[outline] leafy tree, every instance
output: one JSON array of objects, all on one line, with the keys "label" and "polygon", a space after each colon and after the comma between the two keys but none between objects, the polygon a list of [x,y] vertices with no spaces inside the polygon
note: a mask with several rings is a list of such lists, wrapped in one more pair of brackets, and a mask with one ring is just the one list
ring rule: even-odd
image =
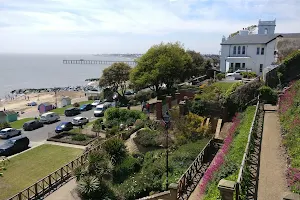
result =
[{"label": "leafy tree", "polygon": [[201,55],[200,53],[194,51],[188,50],[187,53],[191,56],[192,60],[191,65],[190,67],[186,68],[186,75],[190,77],[193,76],[197,76],[205,74],[205,70],[203,64],[205,60],[204,59]]},{"label": "leafy tree", "polygon": [[[245,29],[248,30],[251,35],[255,30],[257,27],[257,25],[253,25],[249,26]],[[235,32],[230,34],[229,37],[229,38],[234,36],[237,35],[238,35],[239,31],[237,31]]]},{"label": "leafy tree", "polygon": [[181,44],[177,42],[178,43],[166,43],[168,44],[160,43],[162,44],[152,46],[141,58],[137,60],[137,65],[132,71],[130,75],[130,80],[136,87],[143,88],[149,87],[156,92],[160,90],[162,84],[166,84],[167,88],[171,88],[175,82],[183,78],[187,78],[185,75],[185,68],[190,67],[192,60],[191,56],[188,54],[186,52]]},{"label": "leafy tree", "polygon": [[[112,91],[117,93],[121,96],[124,97],[126,91],[127,85],[127,81],[129,80],[129,76],[131,69],[129,65],[125,63],[113,63],[111,66],[103,70],[103,73],[100,79],[100,81],[99,83],[101,87],[109,87],[113,90]],[[121,91],[121,95],[120,93]]]},{"label": "leafy tree", "polygon": [[205,69],[205,73],[208,69],[211,69],[213,67],[210,60],[206,60],[203,64],[203,68]]},{"label": "leafy tree", "polygon": [[126,157],[127,153],[126,147],[123,140],[117,138],[113,138],[111,139],[106,141],[103,145],[103,147],[105,150],[109,155],[113,163],[114,164],[119,163]]}]

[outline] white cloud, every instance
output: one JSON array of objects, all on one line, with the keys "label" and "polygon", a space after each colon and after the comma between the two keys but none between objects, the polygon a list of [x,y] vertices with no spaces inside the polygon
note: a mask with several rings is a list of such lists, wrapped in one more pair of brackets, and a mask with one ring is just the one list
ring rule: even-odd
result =
[{"label": "white cloud", "polygon": [[[17,52],[21,50],[33,52],[69,51],[68,48],[57,47],[58,42],[71,46],[75,43],[80,44],[78,48],[69,49],[74,51],[80,51],[79,47],[83,46],[88,43],[91,47],[86,46],[83,52],[91,52],[97,49],[94,44],[101,44],[98,51],[105,51],[101,45],[108,45],[107,40],[112,43],[111,51],[128,51],[133,49],[127,44],[136,44],[137,51],[147,49],[151,42],[159,42],[163,40],[168,40],[168,36],[178,34],[178,40],[182,39],[186,46],[196,48],[193,40],[199,42],[199,52],[218,52],[221,36],[226,35],[248,25],[257,24],[258,19],[270,19],[277,18],[277,32],[300,32],[299,22],[300,1],[295,0],[212,0],[113,0],[30,0],[0,0],[0,41],[3,45],[0,51],[8,51]],[[31,43],[30,46],[20,48],[16,43],[16,39],[21,44]],[[136,37],[128,36],[128,34]]]}]

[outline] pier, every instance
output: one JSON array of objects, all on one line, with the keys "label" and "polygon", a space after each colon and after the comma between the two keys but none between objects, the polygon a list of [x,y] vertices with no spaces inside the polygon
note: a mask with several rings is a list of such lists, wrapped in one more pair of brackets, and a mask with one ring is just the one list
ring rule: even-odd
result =
[{"label": "pier", "polygon": [[110,65],[114,63],[122,63],[120,62],[126,63],[126,64],[135,66],[136,64],[136,62],[134,61],[115,61],[99,60],[87,60],[81,59],[79,60],[63,60],[63,64],[105,64]]}]

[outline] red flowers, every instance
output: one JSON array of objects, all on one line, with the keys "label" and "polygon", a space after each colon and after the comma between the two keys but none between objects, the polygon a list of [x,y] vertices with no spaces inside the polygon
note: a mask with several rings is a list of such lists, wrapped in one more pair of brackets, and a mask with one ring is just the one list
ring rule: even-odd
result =
[{"label": "red flowers", "polygon": [[233,119],[233,123],[228,132],[228,135],[224,141],[224,143],[222,147],[217,154],[207,170],[206,171],[202,179],[202,181],[199,187],[200,187],[200,194],[204,194],[205,191],[208,183],[212,180],[216,170],[217,172],[224,162],[225,156],[227,154],[233,139],[234,135],[236,129],[240,123],[240,118],[239,120],[238,115],[236,115]]}]

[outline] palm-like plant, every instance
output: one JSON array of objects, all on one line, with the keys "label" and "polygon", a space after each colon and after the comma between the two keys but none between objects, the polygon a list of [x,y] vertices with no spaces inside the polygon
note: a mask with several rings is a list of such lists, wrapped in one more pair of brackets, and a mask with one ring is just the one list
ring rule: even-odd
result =
[{"label": "palm-like plant", "polygon": [[111,173],[113,168],[111,161],[109,159],[108,155],[103,151],[97,151],[99,152],[94,152],[89,155],[88,160],[88,169],[89,173],[98,177],[105,178],[103,179],[108,179],[111,177]]},{"label": "palm-like plant", "polygon": [[87,175],[88,175],[89,171],[88,173],[88,166],[80,166],[76,168],[75,169],[73,173],[76,178],[76,181],[78,181],[83,177]]},{"label": "palm-like plant", "polygon": [[88,195],[98,190],[100,185],[100,182],[98,178],[94,176],[85,176],[87,177],[83,177],[78,183],[78,189],[82,195]]}]

